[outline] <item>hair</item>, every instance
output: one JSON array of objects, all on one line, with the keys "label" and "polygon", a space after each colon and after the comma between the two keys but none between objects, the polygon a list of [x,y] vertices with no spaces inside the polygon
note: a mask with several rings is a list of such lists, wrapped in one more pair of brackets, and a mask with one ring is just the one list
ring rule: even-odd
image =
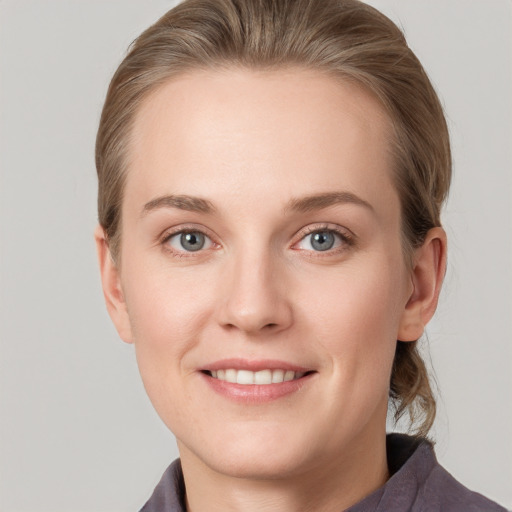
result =
[{"label": "hair", "polygon": [[[393,127],[392,148],[394,159],[394,182],[401,202],[402,242],[406,263],[411,264],[412,251],[423,243],[428,230],[440,224],[440,211],[448,192],[451,176],[451,156],[448,130],[440,101],[421,64],[408,45],[401,30],[379,11],[357,0],[186,0],[167,13],[137,38],[112,78],[102,112],[96,143],[96,163],[99,182],[98,203],[99,221],[105,232],[114,261],[118,262],[121,233],[121,210],[125,180],[128,168],[130,139],[135,116],[146,97],[157,88],[179,74],[198,69],[240,68],[274,70],[292,66],[324,72],[339,79],[359,84],[374,95],[387,111]],[[389,393],[396,421],[407,411],[416,435],[426,436],[435,418],[436,404],[426,367],[419,353],[417,342],[397,342]]]}]

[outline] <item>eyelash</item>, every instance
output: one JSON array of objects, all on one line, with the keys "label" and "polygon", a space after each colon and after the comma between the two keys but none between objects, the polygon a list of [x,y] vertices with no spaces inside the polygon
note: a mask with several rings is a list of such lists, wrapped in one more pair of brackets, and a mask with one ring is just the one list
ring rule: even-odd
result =
[{"label": "eyelash", "polygon": [[[333,226],[329,224],[323,224],[309,226],[303,230],[298,234],[298,238],[291,246],[292,248],[301,242],[308,236],[315,233],[332,233],[341,241],[341,246],[323,251],[318,251],[303,249],[294,249],[301,251],[311,253],[311,257],[327,257],[342,252],[355,245],[355,235],[348,230]],[[182,227],[170,232],[166,232],[160,241],[161,246],[174,257],[179,258],[196,257],[204,253],[206,249],[200,249],[197,251],[175,250],[170,247],[169,242],[175,236],[192,233],[199,233],[206,237],[214,248],[220,245],[214,241],[212,236],[203,228],[191,226],[189,227]]]}]

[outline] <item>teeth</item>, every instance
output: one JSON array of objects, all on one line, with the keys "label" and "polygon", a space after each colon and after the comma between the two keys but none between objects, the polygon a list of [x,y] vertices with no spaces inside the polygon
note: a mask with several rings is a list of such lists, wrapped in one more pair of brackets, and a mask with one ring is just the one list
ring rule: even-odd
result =
[{"label": "teeth", "polygon": [[264,385],[273,383],[272,382],[272,371],[270,370],[263,370],[254,373],[254,383]]},{"label": "teeth", "polygon": [[284,381],[284,377],[285,371],[283,370],[274,370],[272,373],[272,383],[279,383]]},{"label": "teeth", "polygon": [[[227,369],[229,370],[225,370],[225,379],[226,381],[232,383],[236,383],[237,381],[237,374],[236,370],[232,369]],[[222,377],[217,377],[220,379],[222,379]]]},{"label": "teeth", "polygon": [[254,372],[245,370],[239,370],[237,373],[236,383],[240,384],[249,385],[254,383]]},{"label": "teeth", "polygon": [[295,376],[295,372],[291,371],[286,371],[286,373],[284,375],[284,381],[288,381],[293,380]]},{"label": "teeth", "polygon": [[278,369],[274,370],[266,369],[255,372],[247,370],[225,369],[210,372],[211,376],[219,380],[245,385],[250,385],[254,384],[259,385],[266,385],[274,383],[280,383],[289,381],[303,377],[306,373],[302,372],[296,372],[289,370]]}]

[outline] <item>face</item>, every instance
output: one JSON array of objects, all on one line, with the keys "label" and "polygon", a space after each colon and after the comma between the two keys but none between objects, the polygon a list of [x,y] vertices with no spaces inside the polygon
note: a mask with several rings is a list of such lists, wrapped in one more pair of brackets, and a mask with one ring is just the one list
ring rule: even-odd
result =
[{"label": "face", "polygon": [[392,163],[389,152],[390,122],[375,98],[360,88],[311,71],[297,70],[264,72],[234,70],[219,72],[193,72],[165,84],[148,98],[136,116],[122,213],[122,240],[119,272],[120,302],[127,310],[116,322],[122,337],[134,345],[145,388],[159,415],[176,436],[182,457],[224,474],[264,477],[292,474],[348,459],[384,433],[390,374],[397,339],[404,323],[412,290],[410,273],[404,262],[400,233],[400,203],[392,181]]}]

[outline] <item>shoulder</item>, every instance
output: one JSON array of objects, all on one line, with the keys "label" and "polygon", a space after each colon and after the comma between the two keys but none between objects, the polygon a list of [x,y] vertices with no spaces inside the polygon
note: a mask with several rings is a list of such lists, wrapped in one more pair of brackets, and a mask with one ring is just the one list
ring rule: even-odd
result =
[{"label": "shoulder", "polygon": [[184,502],[185,491],[183,477],[180,460],[177,459],[167,468],[150,498],[139,512],[184,512],[186,509]]},{"label": "shoulder", "polygon": [[476,492],[470,490],[458,481],[444,468],[437,461],[432,444],[426,439],[417,439],[403,435],[394,434],[388,437],[388,455],[390,470],[394,460],[396,472],[388,483],[403,483],[408,482],[409,488],[415,491],[411,497],[411,511],[428,512],[506,512],[505,508]]},{"label": "shoulder", "polygon": [[484,511],[495,512],[506,512],[506,509],[478,493],[470,490],[458,481],[445,469],[437,463],[425,481],[418,496],[418,500],[425,505],[424,510],[427,511],[472,512],[479,512]]}]

